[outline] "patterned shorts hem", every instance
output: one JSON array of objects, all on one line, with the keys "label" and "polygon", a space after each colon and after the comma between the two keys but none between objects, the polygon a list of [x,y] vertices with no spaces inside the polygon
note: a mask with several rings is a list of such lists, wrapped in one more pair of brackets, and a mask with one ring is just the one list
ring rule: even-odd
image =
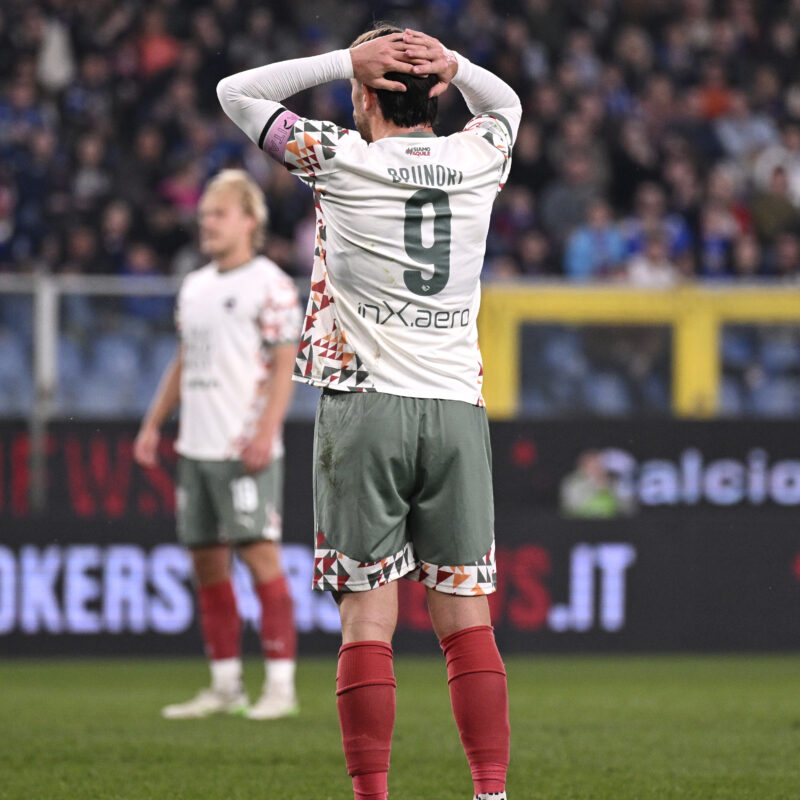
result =
[{"label": "patterned shorts hem", "polygon": [[471,565],[442,567],[423,562],[414,570],[404,577],[420,582],[427,587],[444,594],[463,596],[479,596],[493,594],[496,590],[496,576],[494,567]]},{"label": "patterned shorts hem", "polygon": [[320,531],[316,538],[312,589],[319,591],[361,592],[376,588],[403,577],[413,580],[444,594],[464,596],[478,596],[492,594],[496,589],[495,547],[493,542],[488,553],[475,563],[456,566],[439,566],[415,559],[413,546],[409,543],[397,554],[377,561],[361,562],[351,558],[332,547]]},{"label": "patterned shorts hem", "polygon": [[389,577],[383,578],[377,581],[368,579],[359,581],[350,579],[338,589],[338,582],[324,576],[314,575],[312,588],[316,591],[336,591],[344,593],[357,593],[371,590],[403,578],[407,578],[416,573],[416,569],[412,563],[405,572],[395,572]]}]

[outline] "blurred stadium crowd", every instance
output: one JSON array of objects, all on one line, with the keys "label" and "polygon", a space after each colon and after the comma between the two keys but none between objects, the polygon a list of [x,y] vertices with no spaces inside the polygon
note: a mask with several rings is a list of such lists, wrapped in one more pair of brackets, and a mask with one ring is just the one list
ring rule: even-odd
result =
[{"label": "blurred stadium crowd", "polygon": [[[5,0],[0,13],[0,265],[18,271],[38,264],[57,271],[131,273],[181,271],[192,263],[193,213],[205,179],[221,166],[244,163],[263,183],[271,205],[272,257],[296,275],[308,271],[312,205],[304,189],[250,148],[219,111],[214,89],[219,77],[258,64],[344,46],[377,15],[422,27],[506,79],[522,96],[525,112],[508,189],[498,201],[486,260],[491,276],[564,276],[573,280],[629,280],[650,285],[667,285],[683,275],[717,280],[796,276],[800,270],[800,2],[660,0],[523,0],[519,2],[447,0],[419,3],[348,3],[344,20],[336,3],[281,4],[235,0],[124,2],[109,0]],[[293,104],[306,115],[352,125],[347,87],[322,87]],[[463,122],[465,111],[454,91],[443,103],[440,129],[447,132]]]},{"label": "blurred stadium crowd", "polygon": [[[522,97],[524,113],[508,185],[497,201],[488,244],[485,275],[490,279],[537,278],[625,282],[658,289],[688,279],[739,282],[756,279],[798,280],[800,263],[800,0],[439,0],[388,2],[347,2],[282,3],[245,0],[5,0],[0,8],[0,271],[138,275],[183,273],[200,263],[194,240],[194,212],[205,181],[222,166],[244,165],[265,188],[270,211],[269,255],[294,276],[310,272],[314,223],[310,192],[248,144],[219,110],[214,88],[221,76],[268,62],[343,47],[377,17],[421,28],[503,77]],[[331,84],[305,93],[291,102],[297,112],[352,127],[349,87]],[[169,302],[147,299],[126,301],[128,313],[169,329]],[[448,133],[464,124],[468,111],[453,90],[441,98],[439,131]],[[77,303],[72,317],[91,314]]]}]

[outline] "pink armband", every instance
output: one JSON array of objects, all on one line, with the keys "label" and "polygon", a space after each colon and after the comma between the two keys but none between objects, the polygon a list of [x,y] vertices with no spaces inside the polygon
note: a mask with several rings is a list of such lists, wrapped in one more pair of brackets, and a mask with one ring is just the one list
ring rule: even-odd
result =
[{"label": "pink armband", "polygon": [[284,163],[284,151],[295,123],[300,117],[289,110],[284,110],[269,126],[263,145],[264,151],[272,158],[280,163]]}]

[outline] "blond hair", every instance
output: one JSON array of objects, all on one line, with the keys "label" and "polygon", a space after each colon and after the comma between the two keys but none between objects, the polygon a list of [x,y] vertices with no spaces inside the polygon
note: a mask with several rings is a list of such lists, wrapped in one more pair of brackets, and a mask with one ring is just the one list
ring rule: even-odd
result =
[{"label": "blond hair", "polygon": [[370,41],[376,38],[394,33],[403,33],[402,29],[392,23],[384,21],[376,21],[372,29],[366,31],[359,35],[350,45],[351,49],[365,42]]},{"label": "blond hair", "polygon": [[257,222],[253,235],[252,243],[254,250],[259,251],[265,246],[266,236],[265,228],[268,220],[268,213],[265,200],[264,193],[252,177],[245,171],[241,169],[224,169],[215,175],[207,184],[202,196],[219,191],[228,191],[236,194],[246,215],[252,217]]}]

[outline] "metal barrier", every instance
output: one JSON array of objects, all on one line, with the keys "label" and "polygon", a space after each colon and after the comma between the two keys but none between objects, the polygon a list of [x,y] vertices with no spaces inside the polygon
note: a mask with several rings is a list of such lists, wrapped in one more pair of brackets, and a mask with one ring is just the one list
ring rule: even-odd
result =
[{"label": "metal barrier", "polygon": [[481,349],[484,363],[484,395],[490,416],[495,419],[514,419],[518,406],[520,371],[520,330],[524,323],[560,322],[564,324],[667,325],[673,330],[672,369],[672,405],[675,416],[687,418],[710,418],[717,412],[721,371],[720,330],[724,323],[800,323],[800,288],[785,285],[720,287],[689,286],[668,290],[649,290],[595,286],[578,288],[561,285],[489,285],[484,289],[479,320]]}]

